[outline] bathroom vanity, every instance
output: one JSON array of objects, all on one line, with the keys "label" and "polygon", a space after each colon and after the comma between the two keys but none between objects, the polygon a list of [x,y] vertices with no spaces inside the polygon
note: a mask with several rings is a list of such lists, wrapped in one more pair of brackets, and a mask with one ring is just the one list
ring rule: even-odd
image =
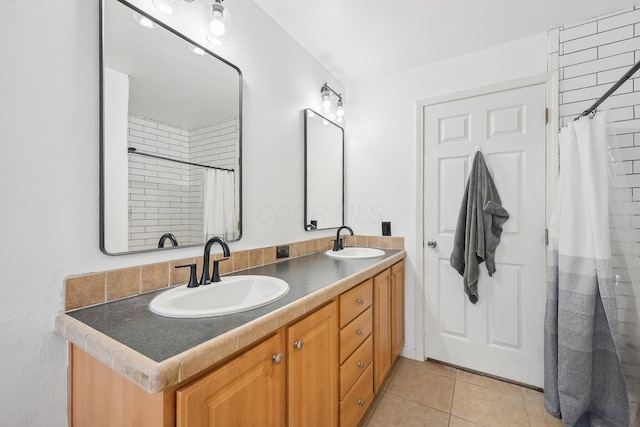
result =
[{"label": "bathroom vanity", "polygon": [[247,273],[275,276],[287,281],[291,289],[285,297],[267,306],[242,313],[203,319],[173,319],[155,315],[148,310],[149,302],[157,292],[61,314],[56,318],[56,330],[70,341],[70,418],[72,426],[97,425],[176,426],[357,426],[401,350],[404,342],[404,250],[387,250],[379,259],[337,260],[321,253],[250,269]]}]

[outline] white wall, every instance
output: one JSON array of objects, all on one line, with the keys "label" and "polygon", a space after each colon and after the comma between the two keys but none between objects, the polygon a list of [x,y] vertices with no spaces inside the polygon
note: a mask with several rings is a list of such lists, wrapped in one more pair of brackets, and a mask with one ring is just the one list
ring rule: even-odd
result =
[{"label": "white wall", "polygon": [[349,87],[348,122],[346,149],[346,198],[350,214],[346,221],[359,234],[381,234],[381,221],[392,221],[392,235],[405,236],[405,245],[408,255],[406,267],[406,330],[405,355],[411,356],[416,350],[415,299],[423,297],[416,294],[416,269],[419,262],[417,246],[421,241],[421,236],[416,235],[417,147],[417,101],[423,99],[543,73],[547,71],[547,33],[531,37],[371,81],[363,82]]},{"label": "white wall", "polygon": [[[0,255],[2,270],[0,289],[0,373],[4,386],[0,392],[0,421],[7,426],[66,426],[67,345],[53,331],[53,316],[62,309],[63,278],[70,275],[199,255],[201,248],[117,257],[104,256],[98,249],[99,210],[98,0],[4,1],[0,21],[0,213],[3,222]],[[217,51],[241,69],[245,80],[244,105],[244,238],[230,247],[235,250],[319,236],[324,232],[304,233],[302,219],[290,213],[302,212],[303,188],[303,126],[301,109],[308,107],[319,109],[319,89],[325,79],[339,91],[345,89],[251,1],[228,2],[234,21],[229,45]],[[190,22],[176,21],[193,33],[201,27]],[[147,9],[151,3],[139,0],[135,3]],[[204,33],[192,36],[204,44]]]}]

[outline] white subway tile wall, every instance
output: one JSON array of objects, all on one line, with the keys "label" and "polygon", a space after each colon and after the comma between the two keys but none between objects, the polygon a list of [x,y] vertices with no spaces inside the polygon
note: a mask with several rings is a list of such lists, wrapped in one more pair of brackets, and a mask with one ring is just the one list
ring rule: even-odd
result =
[{"label": "white subway tile wall", "polygon": [[[615,161],[616,178],[621,187],[611,195],[614,201],[611,205],[612,248],[614,271],[618,276],[618,283],[615,287],[620,329],[623,337],[621,356],[632,408],[632,414],[636,413],[640,396],[640,326],[638,322],[638,309],[634,295],[638,295],[640,287],[633,286],[631,278],[637,284],[640,279],[640,271],[636,268],[640,257],[640,171],[640,72],[618,89],[600,108],[608,111],[613,124],[611,133],[618,148],[611,151]],[[562,27],[549,31],[549,70],[559,70],[559,110],[560,124],[564,126],[589,107],[601,96],[640,59],[640,5],[574,25]],[[631,254],[626,259],[623,253]]]},{"label": "white subway tile wall", "polygon": [[[160,237],[167,232],[173,233],[180,245],[203,243],[203,188],[204,168],[129,153],[129,251],[156,248]],[[239,135],[238,119],[234,118],[203,127],[188,130],[141,117],[129,115],[129,146],[141,151],[173,159],[229,169],[236,169]],[[168,240],[164,246],[171,245]]]}]

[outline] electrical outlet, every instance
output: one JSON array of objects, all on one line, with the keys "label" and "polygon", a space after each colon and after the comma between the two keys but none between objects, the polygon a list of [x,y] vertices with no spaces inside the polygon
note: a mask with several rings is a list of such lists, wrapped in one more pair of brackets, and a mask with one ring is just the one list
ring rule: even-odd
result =
[{"label": "electrical outlet", "polygon": [[382,222],[382,235],[385,236],[391,236],[391,222]]},{"label": "electrical outlet", "polygon": [[276,251],[276,257],[277,259],[282,258],[288,258],[289,256],[289,246],[287,245],[283,245],[285,246],[277,246]]}]

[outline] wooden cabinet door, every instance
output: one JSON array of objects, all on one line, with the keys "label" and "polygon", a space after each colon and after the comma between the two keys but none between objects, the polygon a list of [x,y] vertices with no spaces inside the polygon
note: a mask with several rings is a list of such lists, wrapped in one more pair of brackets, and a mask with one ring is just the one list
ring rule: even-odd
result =
[{"label": "wooden cabinet door", "polygon": [[[283,353],[283,334],[279,333],[237,357],[196,382],[177,391],[177,427],[217,426],[224,427],[244,427],[248,426],[261,427],[265,426],[282,427],[286,426],[285,409],[285,388],[286,374]],[[281,358],[273,358],[279,354]]]},{"label": "wooden cabinet door", "polygon": [[288,425],[298,427],[312,426],[323,427],[338,427],[338,373],[339,367],[338,352],[337,303],[333,302],[287,328],[288,380]]},{"label": "wooden cabinet door", "polygon": [[405,341],[404,326],[404,261],[400,261],[391,267],[391,287],[390,291],[391,301],[391,315],[392,349],[392,363],[394,362],[402,350]]},{"label": "wooden cabinet door", "polygon": [[390,285],[390,270],[388,269],[375,276],[373,281],[374,289],[373,311],[374,311],[373,327],[374,343],[374,391],[376,393],[390,370],[392,363],[392,355],[391,308]]}]

